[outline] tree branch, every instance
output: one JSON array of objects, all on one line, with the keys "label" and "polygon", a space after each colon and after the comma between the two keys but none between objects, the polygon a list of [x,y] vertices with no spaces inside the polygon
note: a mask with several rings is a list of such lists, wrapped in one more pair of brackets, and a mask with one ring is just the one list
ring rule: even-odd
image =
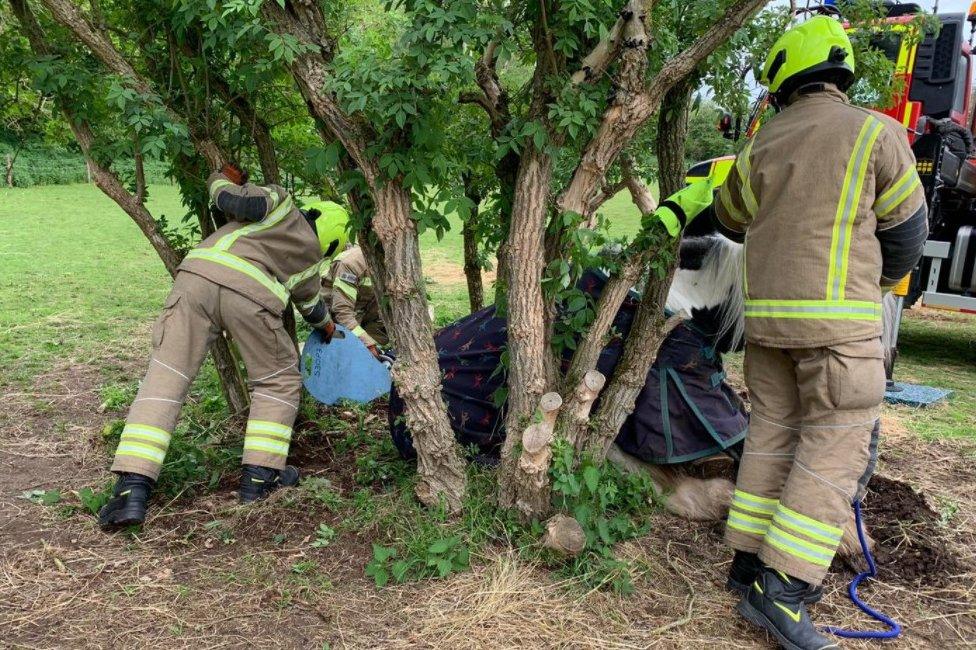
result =
[{"label": "tree branch", "polygon": [[[692,71],[745,23],[752,14],[767,4],[770,0],[736,0],[717,21],[713,24],[689,47],[665,64],[649,83],[635,86],[636,74],[621,74],[620,85],[613,104],[604,114],[596,134],[587,145],[569,183],[560,195],[557,203],[562,211],[583,214],[609,167],[638,131],[659,108],[665,94]],[[629,53],[624,51],[621,67],[623,73]],[[640,57],[644,59],[644,48],[640,48]],[[630,21],[627,25],[631,26],[640,21]]]}]

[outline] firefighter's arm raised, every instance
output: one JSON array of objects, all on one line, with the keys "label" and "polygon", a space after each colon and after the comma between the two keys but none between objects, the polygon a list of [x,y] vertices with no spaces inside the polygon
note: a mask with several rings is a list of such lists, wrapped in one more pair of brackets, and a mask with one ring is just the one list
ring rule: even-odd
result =
[{"label": "firefighter's arm raised", "polygon": [[713,191],[711,181],[706,178],[692,183],[665,199],[651,215],[645,216],[642,225],[646,230],[655,219],[661,222],[672,237],[679,237],[686,226],[701,215],[705,214],[707,219],[708,212],[712,210],[713,200]]},{"label": "firefighter's arm raised", "polygon": [[267,188],[247,183],[240,185],[236,184],[223,171],[212,174],[207,181],[208,191],[216,207],[231,219],[247,222],[258,222],[264,219],[274,210],[290,199],[284,189],[273,185]]}]

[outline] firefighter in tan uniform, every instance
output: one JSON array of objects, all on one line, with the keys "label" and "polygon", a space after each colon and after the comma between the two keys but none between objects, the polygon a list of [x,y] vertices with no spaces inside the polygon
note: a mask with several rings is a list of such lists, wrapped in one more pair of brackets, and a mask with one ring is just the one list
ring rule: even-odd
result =
[{"label": "firefighter in tan uniform", "polygon": [[379,348],[384,348],[389,342],[386,328],[380,316],[378,300],[372,285],[363,251],[360,247],[355,245],[349,247],[337,256],[323,275],[322,287],[323,297],[329,306],[335,322],[347,328],[361,340],[374,355],[379,355]]},{"label": "firefighter in tan uniform", "polygon": [[320,267],[326,242],[320,242],[313,223],[305,219],[283,187],[272,185],[264,187],[246,183],[246,175],[230,164],[207,180],[213,202],[230,220],[185,256],[153,331],[150,365],[129,413],[111,470],[119,475],[112,499],[98,515],[103,529],[116,529],[145,521],[146,503],[161,469],[185,396],[213,341],[226,329],[235,340],[248,372],[251,403],[244,441],[239,499],[246,503],[261,498],[279,486],[297,484],[298,470],[285,464],[301,389],[297,350],[283,325],[282,314],[291,299],[309,324],[329,337],[334,328],[326,305],[320,297]]},{"label": "firefighter in tan uniform", "polygon": [[879,415],[885,383],[880,337],[882,287],[893,285],[916,265],[928,231],[924,195],[903,126],[883,115],[850,105],[844,92],[853,80],[853,52],[846,33],[836,20],[820,15],[790,30],[777,41],[766,61],[760,81],[768,87],[778,112],[743,148],[716,201],[716,217],[729,232],[745,232],[746,381],[752,401],[752,416],[727,525],[726,540],[736,551],[729,577],[729,587],[744,594],[737,611],[750,621],[770,631],[785,648],[829,648],[837,645],[817,632],[804,606],[820,597],[820,586],[837,548],[854,499],[860,499],[876,462]]}]

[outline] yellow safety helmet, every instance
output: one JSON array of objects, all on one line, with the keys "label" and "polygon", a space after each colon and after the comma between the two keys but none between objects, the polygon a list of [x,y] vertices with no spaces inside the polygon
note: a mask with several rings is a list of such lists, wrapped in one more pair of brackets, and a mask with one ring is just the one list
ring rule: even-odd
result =
[{"label": "yellow safety helmet", "polygon": [[774,96],[784,89],[784,84],[799,77],[825,71],[841,71],[841,89],[845,90],[854,79],[854,52],[849,38],[840,21],[826,16],[816,16],[785,32],[775,43],[766,59],[759,80]]},{"label": "yellow safety helmet", "polygon": [[340,205],[331,201],[318,201],[306,205],[304,209],[309,212],[314,210],[319,212],[319,216],[314,221],[324,258],[330,258],[343,250],[348,240],[348,228],[349,216],[347,211]]}]

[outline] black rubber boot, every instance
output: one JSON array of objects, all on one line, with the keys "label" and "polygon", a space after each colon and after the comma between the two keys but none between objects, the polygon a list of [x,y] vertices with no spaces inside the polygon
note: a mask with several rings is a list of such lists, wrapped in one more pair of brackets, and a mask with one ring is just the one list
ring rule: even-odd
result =
[{"label": "black rubber boot", "polygon": [[241,503],[250,503],[264,498],[280,487],[289,487],[297,485],[300,476],[299,471],[296,467],[289,465],[282,470],[277,470],[270,468],[253,465],[243,465],[239,491],[239,499]]},{"label": "black rubber boot", "polygon": [[147,504],[156,481],[146,476],[134,473],[120,473],[114,488],[112,497],[109,501],[99,512],[99,526],[106,531],[113,531],[122,529],[130,526],[142,524],[145,520],[147,511]]},{"label": "black rubber boot", "polygon": [[[753,582],[758,578],[763,568],[763,564],[759,559],[757,554],[736,550],[734,556],[726,584],[727,590],[745,596]],[[821,600],[823,593],[823,587],[810,585],[808,593],[803,597],[803,603],[812,604]]]},{"label": "black rubber boot", "polygon": [[810,590],[810,584],[769,568],[764,568],[760,575],[737,606],[737,611],[747,620],[771,633],[777,640],[782,648],[789,650],[826,650],[840,647],[837,642],[820,634],[812,622],[806,610],[804,595]]}]

